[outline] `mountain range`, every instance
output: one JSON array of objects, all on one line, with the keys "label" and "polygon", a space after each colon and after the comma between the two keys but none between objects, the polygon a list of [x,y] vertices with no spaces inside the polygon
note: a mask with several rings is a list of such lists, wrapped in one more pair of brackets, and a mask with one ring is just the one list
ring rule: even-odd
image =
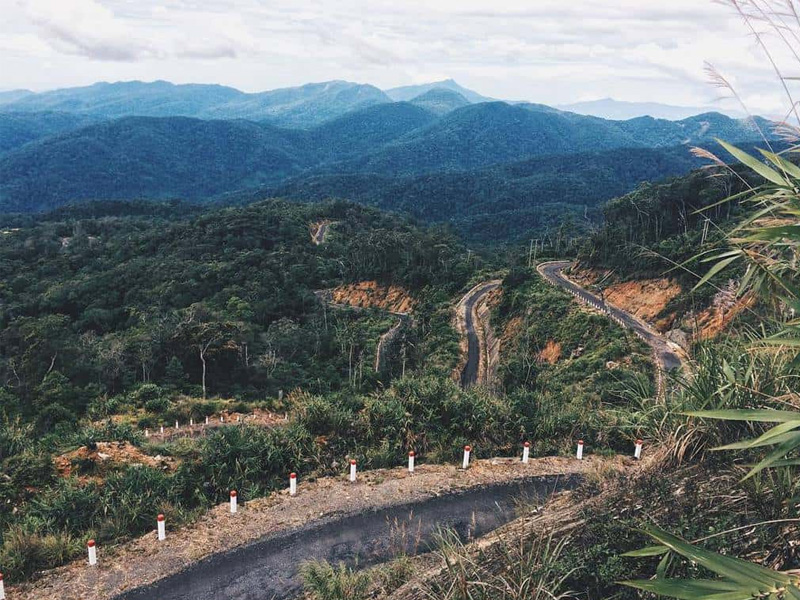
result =
[{"label": "mountain range", "polygon": [[[648,116],[660,119],[675,120],[684,119],[694,115],[710,112],[719,112],[720,108],[707,106],[701,107],[677,106],[653,102],[629,102],[621,101],[610,98],[578,102],[557,106],[561,110],[599,117],[614,120],[625,120],[644,116]],[[724,111],[729,116],[740,118],[746,116],[740,112]]]},{"label": "mountain range", "polygon": [[536,104],[490,101],[450,81],[383,91],[368,85],[330,82],[250,95],[225,86],[175,85],[166,82],[106,84],[37,94],[19,92],[4,104],[0,95],[0,211],[39,212],[86,199],[182,199],[198,202],[235,202],[274,194],[298,199],[347,198],[413,214],[427,221],[450,221],[482,238],[485,226],[520,234],[523,227],[551,226],[570,211],[584,214],[605,200],[628,191],[644,180],[683,173],[700,164],[688,151],[694,145],[713,146],[717,137],[744,144],[758,141],[771,124],[763,119],[736,120],[715,112],[674,121],[644,117],[616,122]]}]

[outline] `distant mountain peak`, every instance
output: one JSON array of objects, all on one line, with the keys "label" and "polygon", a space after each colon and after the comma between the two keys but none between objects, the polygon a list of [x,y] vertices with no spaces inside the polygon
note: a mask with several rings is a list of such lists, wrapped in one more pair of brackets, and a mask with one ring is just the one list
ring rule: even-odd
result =
[{"label": "distant mountain peak", "polygon": [[435,87],[410,100],[410,103],[427,110],[437,115],[443,115],[462,107],[470,105],[470,101],[457,91],[443,87]]},{"label": "distant mountain peak", "polygon": [[433,89],[444,89],[456,92],[465,98],[469,103],[479,103],[491,101],[494,99],[483,96],[474,91],[464,87],[451,78],[439,81],[416,85],[402,86],[383,91],[394,101],[410,101]]},{"label": "distant mountain peak", "polygon": [[724,114],[730,117],[739,118],[744,116],[740,113],[725,111],[718,107],[700,107],[678,106],[654,102],[637,102],[621,101],[609,97],[596,100],[584,101],[556,106],[560,110],[615,120],[626,120],[648,116],[657,119],[664,119],[676,121],[700,114],[713,113]]}]

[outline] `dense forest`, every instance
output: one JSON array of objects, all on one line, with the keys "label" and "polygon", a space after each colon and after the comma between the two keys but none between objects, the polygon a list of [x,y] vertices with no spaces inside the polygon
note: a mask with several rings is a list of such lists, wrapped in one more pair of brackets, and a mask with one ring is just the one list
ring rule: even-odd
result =
[{"label": "dense forest", "polygon": [[[597,428],[589,405],[624,402],[624,388],[633,381],[649,382],[651,363],[640,343],[601,316],[587,320],[558,290],[545,290],[521,264],[497,319],[512,320],[523,310],[531,323],[541,319],[525,305],[547,307],[545,322],[564,321],[563,333],[554,333],[565,348],[588,347],[582,359],[556,371],[511,361],[502,383],[506,393],[498,395],[485,388],[460,389],[451,377],[459,357],[459,341],[451,322],[453,301],[476,281],[496,271],[502,255],[478,256],[443,228],[420,228],[401,218],[350,203],[303,204],[269,201],[243,207],[197,212],[180,204],[106,202],[67,208],[36,218],[24,215],[4,217],[0,239],[1,297],[0,371],[4,382],[0,399],[0,461],[3,470],[0,560],[10,578],[19,580],[77,555],[86,536],[115,543],[146,530],[154,509],[145,499],[158,496],[174,524],[192,520],[235,488],[248,499],[283,485],[287,464],[311,476],[333,474],[343,456],[357,456],[364,468],[392,465],[412,447],[423,461],[451,460],[465,442],[478,444],[477,457],[509,452],[522,437],[537,431],[537,452],[560,452],[573,433]],[[396,320],[380,309],[358,310],[328,306],[315,292],[344,283],[366,280],[401,287],[417,301],[403,339],[403,353],[390,355],[390,368],[377,374],[372,367],[377,340]],[[290,415],[288,424],[273,429],[258,426],[220,427],[194,441],[144,438],[143,429],[257,411]],[[71,451],[109,443],[128,444],[149,456],[159,455],[181,464],[175,471],[128,466],[101,467],[83,458],[64,459]],[[637,357],[625,370],[592,381],[590,396],[582,374],[628,354]],[[573,415],[553,419],[552,410],[563,393],[576,393]],[[309,225],[322,221],[333,222],[323,244],[312,244]],[[610,448],[627,446],[626,435],[597,440]],[[582,335],[583,327],[598,328],[591,340]],[[70,475],[55,469],[66,460]],[[545,298],[528,297],[530,286]]]},{"label": "dense forest", "polygon": [[[602,202],[630,191],[641,182],[685,173],[703,163],[689,152],[696,143],[714,149],[717,137],[750,144],[774,135],[765,119],[737,120],[712,112],[673,122],[645,117],[613,121],[566,112],[538,104],[473,101],[454,89],[432,88],[404,101],[394,101],[373,88],[342,84],[288,90],[256,98],[221,87],[175,86],[159,84],[112,84],[28,96],[0,106],[0,208],[5,212],[45,212],[70,203],[89,200],[160,199],[226,205],[277,197],[308,201],[351,200],[412,215],[426,222],[450,222],[473,243],[513,243],[530,234],[544,235],[568,216],[581,231],[598,222]],[[272,109],[287,116],[288,121],[269,118]],[[257,119],[247,106],[265,114]]]},{"label": "dense forest", "polygon": [[[119,394],[140,383],[169,384],[199,393],[203,363],[207,363],[207,392],[258,398],[298,386],[317,391],[341,386],[340,344],[356,344],[356,356],[364,354],[357,318],[343,313],[324,314],[315,292],[342,282],[368,280],[400,285],[417,294],[435,287],[451,295],[463,285],[475,267],[458,241],[443,231],[421,232],[397,219],[341,202],[321,208],[269,202],[238,209],[217,211],[176,222],[157,214],[119,214],[120,206],[111,204],[109,214],[79,219],[60,213],[19,230],[7,229],[0,240],[2,357],[3,380],[13,382],[12,397],[3,399],[10,414],[32,412],[48,415],[81,414],[94,396]],[[324,218],[337,220],[336,235],[321,248],[309,243],[309,223]],[[275,364],[264,365],[267,353],[275,354]]]}]

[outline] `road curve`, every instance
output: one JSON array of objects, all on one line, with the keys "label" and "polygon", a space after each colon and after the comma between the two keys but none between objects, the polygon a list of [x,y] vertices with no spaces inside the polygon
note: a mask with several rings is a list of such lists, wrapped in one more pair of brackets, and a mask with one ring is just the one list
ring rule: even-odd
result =
[{"label": "road curve", "polygon": [[[340,562],[361,567],[370,566],[391,559],[405,542],[405,552],[412,554],[429,550],[436,533],[441,527],[453,527],[462,537],[483,535],[516,518],[519,499],[541,503],[554,492],[573,488],[580,480],[580,475],[572,474],[564,476],[550,475],[529,478],[512,483],[496,484],[352,516],[330,519],[262,539],[253,544],[199,561],[187,569],[144,588],[135,589],[118,596],[113,600],[251,600],[284,599],[296,596],[303,589],[298,569],[305,561],[325,559],[335,564]],[[406,536],[392,535],[392,527],[405,526]]]},{"label": "road curve", "polygon": [[334,222],[326,221],[322,221],[318,226],[316,230],[312,236],[312,240],[315,245],[321,245],[324,241],[325,236],[330,226],[334,224]]},{"label": "road curve", "polygon": [[683,362],[681,358],[672,348],[668,342],[645,322],[633,315],[605,301],[568,279],[563,273],[564,269],[574,263],[568,261],[556,261],[539,264],[537,267],[538,272],[549,282],[568,291],[581,300],[605,312],[614,320],[622,326],[632,330],[652,348],[659,368],[666,372],[682,368]]},{"label": "road curve", "polygon": [[483,344],[476,329],[477,317],[477,306],[486,295],[500,286],[501,281],[490,281],[475,286],[466,294],[458,304],[459,318],[463,320],[464,333],[467,338],[467,360],[461,373],[460,380],[461,386],[466,388],[477,383],[482,356],[482,350]]}]

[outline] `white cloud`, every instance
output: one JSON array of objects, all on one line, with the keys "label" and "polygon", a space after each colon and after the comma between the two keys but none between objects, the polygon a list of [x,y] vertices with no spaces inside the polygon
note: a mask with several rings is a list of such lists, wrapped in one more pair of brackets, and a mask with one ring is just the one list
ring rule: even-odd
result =
[{"label": "white cloud", "polygon": [[772,93],[772,76],[752,37],[731,9],[710,0],[570,0],[402,0],[239,0],[0,0],[9,4],[0,27],[0,59],[5,64],[0,86],[49,88],[110,80],[129,79],[216,82],[251,91],[331,79],[350,79],[388,87],[449,77],[490,96],[557,104],[609,96],[632,101],[655,101],[691,105],[711,103],[720,93],[705,82],[704,63],[710,61],[727,74],[734,75],[744,97],[773,112],[783,100]]}]

